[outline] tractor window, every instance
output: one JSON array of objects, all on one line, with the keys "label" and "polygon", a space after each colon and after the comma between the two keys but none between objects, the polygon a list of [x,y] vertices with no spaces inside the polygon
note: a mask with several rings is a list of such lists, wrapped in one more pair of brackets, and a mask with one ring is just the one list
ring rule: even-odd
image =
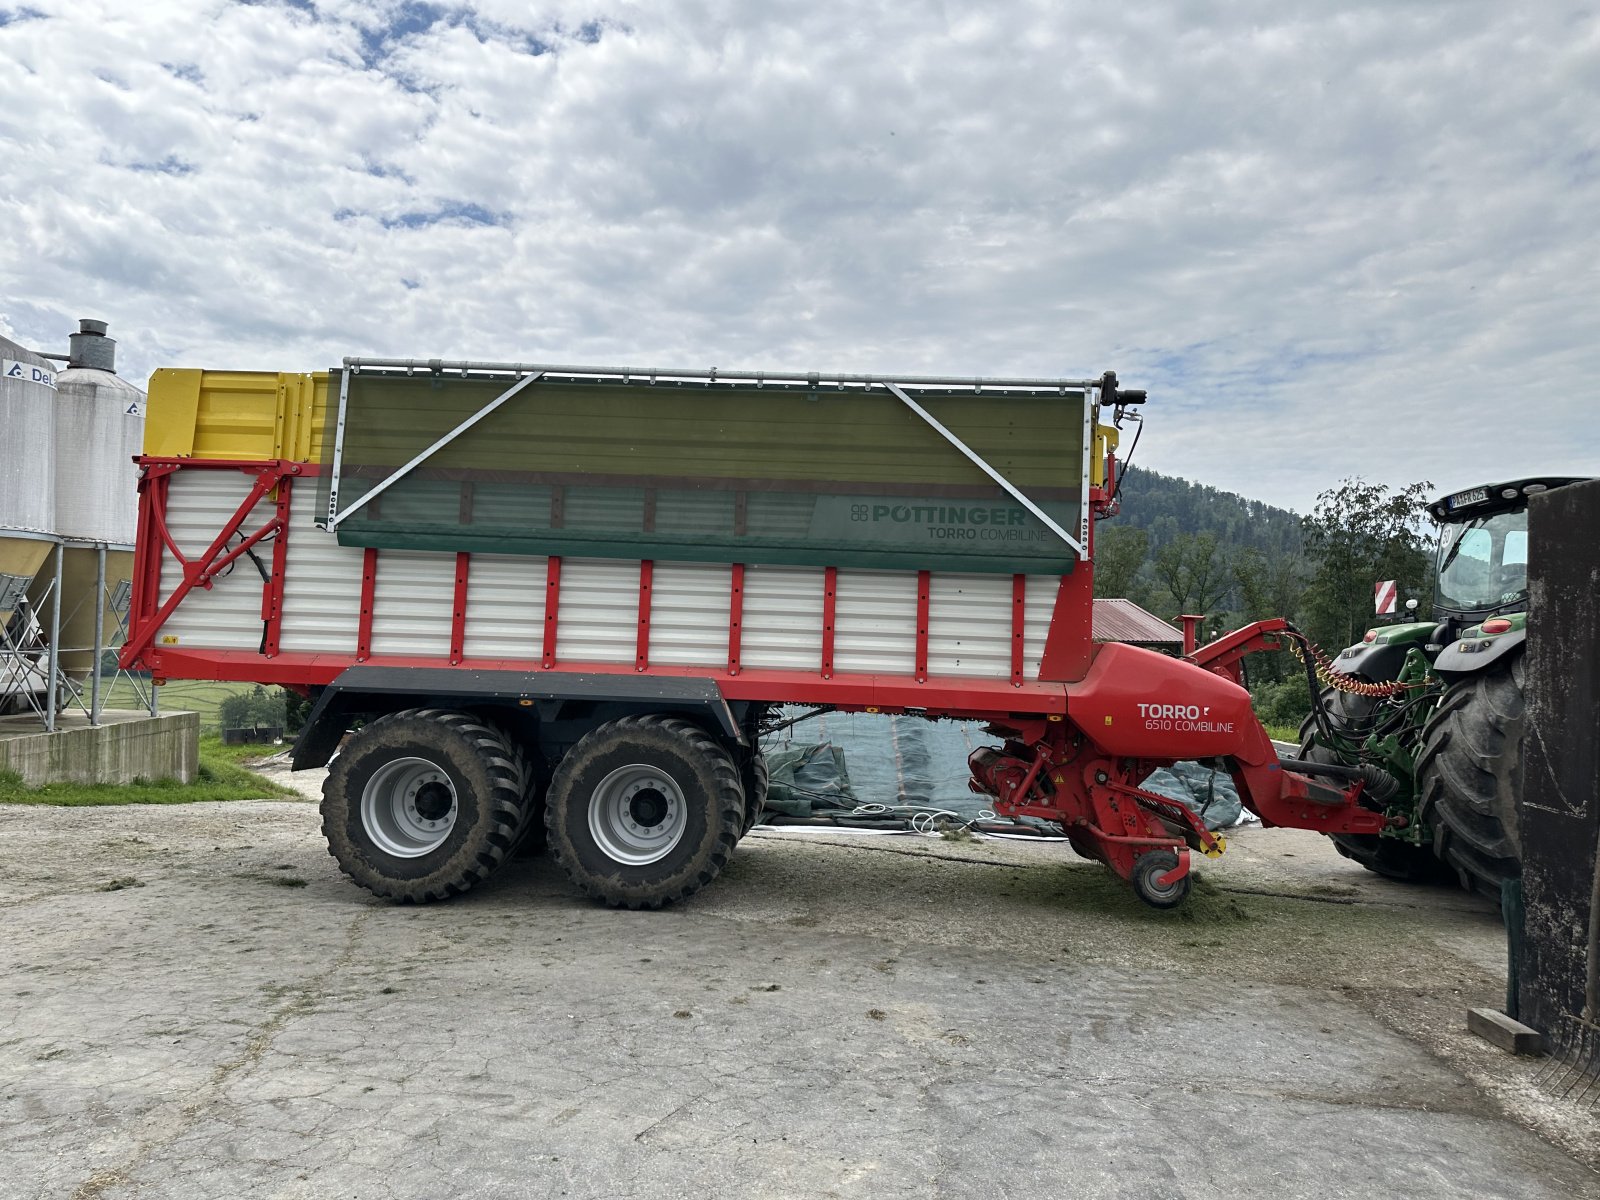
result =
[{"label": "tractor window", "polygon": [[1498,514],[1443,528],[1438,561],[1437,603],[1440,608],[1463,613],[1515,603],[1525,595],[1527,583],[1527,514],[1525,510]]}]

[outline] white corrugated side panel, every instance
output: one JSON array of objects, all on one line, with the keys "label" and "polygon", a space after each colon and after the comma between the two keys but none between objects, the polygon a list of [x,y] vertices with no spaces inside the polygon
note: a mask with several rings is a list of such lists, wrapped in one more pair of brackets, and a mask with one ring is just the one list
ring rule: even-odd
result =
[{"label": "white corrugated side panel", "polygon": [[633,560],[585,559],[562,558],[557,633],[557,659],[566,662],[631,662],[635,659],[638,628],[639,561]]},{"label": "white corrugated side panel", "polygon": [[313,491],[302,482],[292,505],[293,518],[288,543],[280,647],[283,652],[328,652],[354,655],[357,647],[364,552],[360,548],[339,546],[335,535],[314,527],[315,506]]},{"label": "white corrugated side panel", "polygon": [[916,571],[839,570],[837,577],[834,664],[836,673],[862,673],[913,674],[915,670],[918,596]]},{"label": "white corrugated side panel", "polygon": [[933,573],[930,579],[930,613],[928,666],[930,675],[983,676],[993,678],[1009,678],[1012,628],[1012,577],[1005,575],[947,574]]},{"label": "white corrugated side panel", "polygon": [[379,551],[373,611],[372,654],[446,657],[449,653],[454,595],[455,555],[443,552],[383,550]]},{"label": "white corrugated side panel", "polygon": [[718,671],[726,666],[729,636],[731,567],[725,564],[656,562],[653,568],[650,632],[650,663],[703,666]]},{"label": "white corrugated side panel", "polygon": [[1029,575],[1027,579],[1025,603],[1024,679],[1033,680],[1037,677],[1061,579],[1059,575]]},{"label": "white corrugated side panel", "polygon": [[813,671],[820,670],[825,577],[824,568],[762,565],[751,565],[746,568],[743,612],[741,662],[744,668]]},{"label": "white corrugated side panel", "polygon": [[[155,635],[158,643],[176,637],[176,647],[257,651],[261,643],[263,583],[258,570],[248,556],[240,556],[226,574],[214,580],[211,589],[193,588]],[[176,472],[171,478],[166,517],[167,527],[177,546],[191,561],[205,552],[251,489],[255,479],[241,472],[199,470]],[[183,575],[169,551],[163,551],[160,587],[162,604],[170,597]],[[271,501],[260,501],[241,527],[247,535],[272,515]],[[271,544],[258,548],[257,555],[270,566]]]},{"label": "white corrugated side panel", "polygon": [[547,576],[547,558],[512,555],[473,554],[470,565],[464,648],[465,657],[538,659],[542,654]]}]

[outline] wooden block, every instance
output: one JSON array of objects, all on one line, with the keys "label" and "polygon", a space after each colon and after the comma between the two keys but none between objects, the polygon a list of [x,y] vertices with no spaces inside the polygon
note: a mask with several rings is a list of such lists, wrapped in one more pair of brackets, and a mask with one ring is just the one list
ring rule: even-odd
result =
[{"label": "wooden block", "polygon": [[1519,1055],[1535,1055],[1543,1052],[1543,1037],[1538,1031],[1517,1021],[1498,1011],[1486,1008],[1468,1009],[1467,1026],[1469,1031],[1483,1038],[1504,1051]]}]

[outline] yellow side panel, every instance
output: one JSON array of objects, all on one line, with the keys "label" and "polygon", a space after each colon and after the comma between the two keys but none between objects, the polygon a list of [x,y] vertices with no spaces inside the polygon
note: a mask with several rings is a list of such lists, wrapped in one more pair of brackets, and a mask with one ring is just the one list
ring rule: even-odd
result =
[{"label": "yellow side panel", "polygon": [[203,372],[198,370],[162,368],[155,371],[149,383],[144,431],[144,451],[145,456],[171,458],[191,456],[193,447],[197,410]]},{"label": "yellow side panel", "polygon": [[1097,424],[1095,428],[1095,445],[1091,458],[1091,485],[1101,487],[1105,485],[1106,461],[1109,453],[1116,451],[1121,437],[1116,426]]},{"label": "yellow side panel", "polygon": [[327,405],[327,374],[209,371],[162,368],[151,378],[145,432],[146,456],[257,461],[279,459],[302,462],[320,460]]}]

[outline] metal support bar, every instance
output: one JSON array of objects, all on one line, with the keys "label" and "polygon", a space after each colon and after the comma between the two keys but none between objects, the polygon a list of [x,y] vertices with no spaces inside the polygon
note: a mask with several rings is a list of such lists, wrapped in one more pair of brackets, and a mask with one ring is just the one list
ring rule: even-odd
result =
[{"label": "metal support bar", "polygon": [[[479,411],[459,424],[405,464],[387,476],[369,491],[342,511],[330,516],[327,525],[328,530],[335,530],[351,516],[403,478],[438,451],[496,411],[525,388],[539,379],[544,372],[535,372],[524,377]],[[334,476],[331,486],[337,487],[339,464],[342,458],[343,412],[336,442]],[[347,370],[343,390],[347,389],[349,374]]]},{"label": "metal support bar", "polygon": [[[564,365],[349,357],[343,360],[346,371],[368,369],[402,371],[406,373],[434,375],[440,372],[596,376],[617,376],[622,382],[642,386],[663,380],[691,379],[720,384],[750,383],[766,388],[790,384],[813,387],[847,383],[872,385],[884,382],[884,376],[854,373],[810,372],[758,370],[725,370],[717,368],[679,368]],[[899,386],[992,389],[1088,390],[1100,387],[1104,379],[1020,378],[894,375]]]},{"label": "metal support bar", "polygon": [[1064,529],[1028,497],[907,394],[898,383],[883,381],[883,385],[904,404],[1062,540],[1081,558],[1088,557],[1084,544]]},{"label": "metal support bar", "polygon": [[91,726],[99,725],[101,711],[101,674],[104,645],[105,581],[107,553],[106,546],[102,544],[97,549],[96,599],[94,620],[93,651],[91,682],[91,698],[89,719]]},{"label": "metal support bar", "polygon": [[45,732],[55,732],[57,712],[57,694],[59,683],[59,649],[64,560],[64,546],[58,543],[55,549],[55,560],[52,605],[51,632],[48,659],[48,688]]},{"label": "metal support bar", "polygon": [[337,504],[342,465],[344,439],[346,426],[348,393],[351,371],[348,366],[341,374],[341,378],[333,454],[331,463],[327,518],[331,520],[338,511]]}]

